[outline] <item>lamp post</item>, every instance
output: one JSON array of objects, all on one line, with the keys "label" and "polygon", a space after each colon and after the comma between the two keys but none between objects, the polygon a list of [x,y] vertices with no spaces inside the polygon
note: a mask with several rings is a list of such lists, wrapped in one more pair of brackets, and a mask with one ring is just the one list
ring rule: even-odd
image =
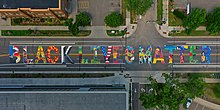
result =
[{"label": "lamp post", "polygon": [[[171,69],[172,73],[172,78],[174,78],[174,75],[173,70],[174,72],[173,67],[173,63],[175,62],[172,62],[172,68],[171,66],[172,71]],[[174,47],[175,45],[175,36],[174,38]],[[172,58],[174,59],[173,55]],[[174,61],[174,60],[173,59],[173,61]]]},{"label": "lamp post", "polygon": [[[125,39],[124,40],[125,40],[125,46],[123,46],[123,51],[125,52],[127,46],[127,27],[124,29],[125,34],[121,37],[124,38],[125,35]],[[123,69],[121,69],[122,74],[123,73]],[[124,58],[123,58],[123,62],[126,62],[124,61]],[[121,68],[121,64],[120,64],[120,68]],[[124,57],[124,56],[123,57]]]}]

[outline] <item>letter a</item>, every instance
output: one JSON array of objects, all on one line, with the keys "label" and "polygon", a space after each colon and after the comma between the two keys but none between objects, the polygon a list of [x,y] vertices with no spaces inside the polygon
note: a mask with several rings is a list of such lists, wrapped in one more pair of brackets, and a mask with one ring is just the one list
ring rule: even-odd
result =
[{"label": "letter a", "polygon": [[165,63],[162,51],[160,47],[161,46],[157,46],[156,50],[154,55],[153,64],[156,64],[157,61],[161,61],[162,64],[166,64]]}]

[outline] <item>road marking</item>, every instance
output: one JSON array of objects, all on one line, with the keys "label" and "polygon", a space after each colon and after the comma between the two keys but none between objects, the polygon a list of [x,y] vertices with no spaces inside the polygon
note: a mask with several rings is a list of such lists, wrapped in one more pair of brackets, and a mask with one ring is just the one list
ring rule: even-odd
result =
[{"label": "road marking", "polygon": [[[94,56],[94,54],[81,54],[84,56]],[[0,57],[10,56],[9,55],[9,54],[1,54]],[[67,54],[70,56],[77,56],[80,54]],[[220,54],[211,54],[211,56],[220,56]],[[28,56],[34,56],[37,54],[28,54]],[[62,54],[51,54],[51,56],[60,55]],[[181,56],[178,54],[172,54],[175,56]],[[96,54],[99,56],[103,56],[103,54]],[[184,56],[189,56],[189,54],[184,54]],[[201,54],[196,54],[196,56],[201,56]],[[20,56],[23,56],[23,53],[20,53]],[[124,54],[120,54],[120,56],[126,55]],[[112,53],[111,55],[113,55]]]},{"label": "road marking", "polygon": [[202,65],[195,64],[187,65],[184,64],[180,65],[175,65],[174,63],[173,68],[219,68],[220,66],[220,65],[216,64],[217,65],[207,65],[209,64],[204,65],[200,64]]},{"label": "road marking", "polygon": [[202,109],[203,110],[204,109],[204,105]]},{"label": "road marking", "polygon": [[[187,45],[220,45],[220,41],[166,41],[169,43],[174,43],[172,44],[180,43],[185,43]],[[177,45],[178,45],[179,44],[177,44]]]},{"label": "road marking", "polygon": [[26,65],[26,67],[35,68],[66,68],[68,66],[66,65]]},{"label": "road marking", "polygon": [[[124,69],[125,71],[126,67],[107,67],[109,66],[103,67],[105,66],[101,67],[88,67],[90,66],[86,67],[82,67],[76,66],[78,67],[65,67],[65,69],[71,68],[75,69],[73,68],[80,69],[98,69],[96,68],[103,69]],[[22,69],[26,68],[27,70],[27,67],[0,67],[1,70],[1,68],[8,69],[12,69],[10,68],[17,69],[15,68],[20,69],[18,68]],[[39,68],[37,67],[31,67],[34,68]],[[49,67],[44,67],[47,68]],[[41,66],[41,68],[42,68],[42,67]]]},{"label": "road marking", "polygon": [[66,93],[64,94],[71,93],[86,93],[84,94],[92,93],[90,94],[97,93],[112,93],[110,94],[114,93],[114,94],[118,93],[116,94],[121,93],[125,93],[126,95],[126,92],[122,91],[95,91],[97,92],[89,91],[0,91],[0,94],[4,93],[2,94],[8,93],[17,94],[15,93],[19,94],[17,93],[23,93],[28,94],[26,93],[36,94],[34,93],[40,94],[38,93],[44,94],[42,93],[49,94],[53,93],[55,94]]},{"label": "road marking", "polygon": [[198,106],[198,103],[196,103],[196,106],[194,110],[196,110]]},{"label": "road marking", "polygon": [[[220,56],[220,54],[211,54],[211,56]],[[180,56],[180,54],[172,54],[175,56]],[[184,54],[184,56],[189,56],[189,54]],[[201,54],[196,54],[196,56],[201,56]]]},{"label": "road marking", "polygon": [[186,41],[167,41],[167,43],[186,43]]},{"label": "road marking", "polygon": [[[94,56],[94,54],[82,54],[82,56]],[[10,56],[9,55],[9,54],[1,54],[0,57]],[[67,54],[70,56],[78,56],[80,54]],[[28,54],[28,56],[36,56],[36,54]],[[62,55],[60,54],[51,54],[51,56]],[[99,56],[103,56],[103,54],[96,54]],[[20,56],[23,56],[22,52],[21,54],[20,52]],[[123,56],[125,54],[120,54],[120,56]],[[113,55],[112,53],[111,55]]]},{"label": "road marking", "polygon": [[35,45],[40,44],[38,45],[43,44],[49,44],[47,45],[51,44],[55,45],[56,44],[66,44],[75,45],[77,43],[109,43],[109,42],[113,43],[117,43],[126,42],[124,41],[10,41],[10,44],[13,45],[20,45],[33,44],[37,44]]}]

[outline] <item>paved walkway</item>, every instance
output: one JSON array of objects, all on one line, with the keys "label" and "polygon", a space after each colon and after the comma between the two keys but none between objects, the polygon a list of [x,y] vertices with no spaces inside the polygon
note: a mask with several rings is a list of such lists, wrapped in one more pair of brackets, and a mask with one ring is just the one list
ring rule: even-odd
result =
[{"label": "paved walkway", "polygon": [[[169,73],[165,71],[164,72],[150,71],[137,71],[139,72],[135,71],[129,71],[128,74],[129,72],[130,76],[133,80],[133,82],[144,84],[150,84],[149,80],[147,79],[149,76],[153,76],[153,78],[155,78],[159,83],[163,83],[165,82],[165,78],[160,76],[162,76],[162,73]],[[211,78],[204,78],[203,80],[207,83],[220,83],[220,80],[219,79]],[[183,83],[184,83],[188,80],[185,78],[179,78],[179,81]]]},{"label": "paved walkway", "polygon": [[9,18],[6,20],[0,19],[0,26],[10,26],[11,24],[11,19]]},{"label": "paved walkway", "polygon": [[[169,30],[167,29],[169,28],[168,23],[169,20],[168,13],[169,10],[168,9],[169,0],[163,0],[163,20],[167,21],[164,23],[166,24],[158,25],[156,22],[155,26],[160,35],[164,37],[169,37],[168,34]],[[156,1],[156,6],[157,6],[157,2]],[[155,6],[156,10],[157,10],[157,7],[156,8]],[[156,12],[157,15],[157,11]]]},{"label": "paved walkway", "polygon": [[68,18],[73,18],[73,23],[74,23],[76,19],[74,18],[76,18],[77,10],[78,6],[77,8],[77,0],[70,0],[67,2],[71,5],[70,6],[68,10],[68,14],[69,14]]}]

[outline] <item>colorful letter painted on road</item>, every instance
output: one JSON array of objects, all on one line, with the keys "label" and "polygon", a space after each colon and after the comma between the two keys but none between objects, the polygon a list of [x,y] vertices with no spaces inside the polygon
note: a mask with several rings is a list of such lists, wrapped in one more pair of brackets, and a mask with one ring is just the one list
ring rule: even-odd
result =
[{"label": "colorful letter painted on road", "polygon": [[[164,45],[164,51],[162,51],[162,47],[157,46],[153,52],[153,47],[149,45],[149,46],[145,47],[141,45],[139,45],[137,54],[134,47],[128,45],[125,49],[123,46],[98,46],[100,45],[92,46],[37,46],[33,46],[29,49],[28,46],[15,46],[11,45],[13,46],[9,46],[9,53],[10,63],[14,63],[35,64],[39,63],[44,64],[48,63],[51,64],[75,64],[74,60],[78,64],[124,64],[124,59],[126,64],[131,64],[135,63],[144,64],[148,63],[149,64],[157,64],[158,62],[162,64],[168,63],[169,64],[178,63],[182,64],[186,63],[195,64],[211,64],[211,47],[206,45],[201,46],[197,46],[193,45],[192,46],[184,45],[180,45],[176,46],[172,45]],[[135,57],[138,58],[136,62]],[[154,57],[152,54],[154,51]]]}]

